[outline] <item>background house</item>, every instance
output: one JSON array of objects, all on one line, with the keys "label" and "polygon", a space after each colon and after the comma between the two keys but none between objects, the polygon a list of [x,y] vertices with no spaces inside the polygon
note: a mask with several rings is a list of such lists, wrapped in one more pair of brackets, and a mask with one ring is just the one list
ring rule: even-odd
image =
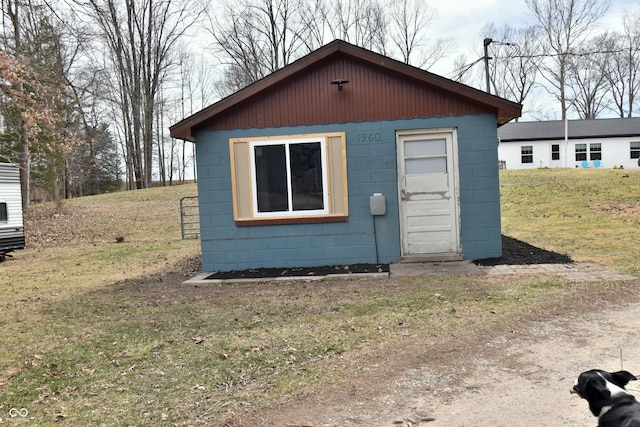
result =
[{"label": "background house", "polygon": [[196,143],[203,271],[222,271],[266,267],[306,267],[362,263],[386,263],[407,260],[474,259],[501,256],[501,236],[496,127],[520,115],[521,106],[347,43],[337,40],[171,127],[171,136]]},{"label": "background house", "polygon": [[499,158],[503,167],[510,169],[521,169],[545,167],[603,167],[612,168],[616,167],[637,168],[640,155],[640,118],[618,119],[570,120],[566,122],[560,121],[513,122],[501,127],[498,131],[499,139]]}]

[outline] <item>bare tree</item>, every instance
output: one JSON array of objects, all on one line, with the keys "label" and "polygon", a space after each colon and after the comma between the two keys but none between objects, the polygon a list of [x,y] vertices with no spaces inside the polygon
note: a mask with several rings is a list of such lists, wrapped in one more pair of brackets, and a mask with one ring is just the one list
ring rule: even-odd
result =
[{"label": "bare tree", "polygon": [[215,52],[223,64],[227,67],[225,80],[234,91],[245,86],[288,64],[293,60],[307,52],[300,36],[304,33],[303,10],[298,0],[244,0],[240,3],[229,4],[225,7],[223,17],[210,13],[205,28],[213,37],[216,45]]},{"label": "bare tree", "polygon": [[546,89],[557,98],[560,103],[562,114],[562,119],[565,119],[568,107],[567,96],[567,86],[570,70],[569,56],[575,53],[577,47],[593,29],[595,25],[608,9],[610,3],[609,0],[526,0],[527,5],[540,28],[542,36],[542,44],[548,56],[547,60],[538,62],[542,77],[551,85]]},{"label": "bare tree", "polygon": [[202,10],[199,4],[164,0],[91,0],[79,4],[99,28],[99,35],[108,50],[114,77],[114,95],[111,100],[118,103],[122,124],[123,138],[126,147],[127,163],[130,185],[136,188],[147,188],[151,186],[152,179],[155,118],[160,100],[160,88],[167,79],[169,71],[177,64],[175,53],[179,47],[179,41],[185,34],[190,25],[199,19]]},{"label": "bare tree", "polygon": [[474,66],[480,62],[482,58],[476,60],[472,62],[469,62],[468,58],[463,54],[456,56],[454,61],[453,70],[451,74],[451,79],[460,83],[465,84],[471,86],[478,86],[476,77],[473,72]]},{"label": "bare tree", "polygon": [[621,34],[616,32],[607,34],[600,42],[599,47],[606,52],[600,64],[604,75],[609,85],[613,108],[617,115],[622,118],[627,117],[633,117],[634,107],[640,93],[640,51],[638,47],[640,43],[640,12],[625,15],[623,26],[624,32]]},{"label": "bare tree", "polygon": [[304,50],[308,52],[315,50],[324,44],[328,38],[329,28],[325,23],[329,15],[329,8],[327,4],[324,0],[310,0],[301,3],[300,15],[303,31],[300,38],[304,46]]},{"label": "bare tree", "polygon": [[[178,82],[179,88],[179,96],[175,96],[171,100],[168,96],[163,113],[163,120],[172,123],[192,114],[210,104],[216,96],[224,95],[220,92],[215,91],[221,87],[215,81],[210,66],[204,59],[190,55],[185,52],[180,58]],[[177,141],[176,139],[164,137],[163,142],[163,150],[165,158],[163,163],[170,186],[176,181],[176,175],[182,181],[187,174],[187,166],[194,166],[193,176],[196,177],[193,144],[186,141]]]},{"label": "bare tree", "polygon": [[636,10],[635,14],[625,15],[624,26],[624,38],[625,42],[624,46],[627,56],[629,70],[627,76],[629,89],[627,99],[627,117],[632,117],[637,100],[640,99],[640,51],[637,46],[640,46],[640,12]]},{"label": "bare tree", "polygon": [[[607,103],[608,87],[606,78],[600,65],[607,53],[603,51],[602,53],[594,52],[588,52],[583,55],[578,54],[571,56],[568,64],[569,76],[567,83],[567,92],[581,118],[586,119],[594,119],[607,108]],[[595,39],[596,46],[602,46],[601,42],[605,37],[601,36]],[[585,48],[592,44],[590,41]]]},{"label": "bare tree", "polygon": [[240,4],[228,4],[221,15],[210,15],[206,28],[213,36],[216,48],[214,53],[225,67],[222,80],[225,95],[241,89],[332,40],[340,39],[387,56],[397,53],[404,62],[428,69],[445,55],[450,42],[440,39],[430,42],[426,36],[429,25],[435,15],[435,11],[416,0],[394,0],[390,4],[379,0],[241,0]]},{"label": "bare tree", "polygon": [[490,54],[489,69],[490,83],[493,88],[493,93],[501,97],[523,104],[536,84],[537,70],[537,53],[539,49],[535,27],[530,27],[519,29],[506,25],[499,31],[492,24],[483,28],[483,37],[492,41],[488,44]]},{"label": "bare tree", "polygon": [[365,48],[384,54],[387,50],[387,28],[388,24],[384,16],[385,12],[383,4],[375,0],[335,0],[329,7],[323,23],[328,29],[333,39],[340,39]]},{"label": "bare tree", "polygon": [[394,0],[389,5],[390,10],[389,31],[392,44],[398,49],[402,61],[415,66],[428,69],[444,57],[451,43],[445,39],[439,38],[435,40],[429,40],[426,33],[431,23],[437,18],[437,14],[431,6],[417,0]]},{"label": "bare tree", "polygon": [[[19,138],[19,145],[21,150],[20,161],[21,187],[23,210],[26,210],[30,199],[30,164],[31,160],[29,148],[29,136],[25,124],[24,119],[20,119],[18,136]],[[10,38],[13,42],[13,50],[15,56],[22,56],[22,43],[21,14],[20,12],[21,8],[17,0],[2,0],[3,22],[5,17],[9,19],[13,31]],[[16,90],[19,96],[24,98],[24,90],[22,80],[16,83]]]},{"label": "bare tree", "polygon": [[2,4],[3,18],[3,65],[7,67],[18,66],[13,73],[5,76],[4,80],[10,84],[4,87],[12,103],[3,105],[2,114],[9,131],[20,146],[18,157],[21,165],[23,204],[25,209],[30,200],[32,183],[36,182],[54,198],[66,197],[69,190],[69,165],[76,150],[80,151],[81,115],[70,81],[70,70],[76,63],[78,45],[64,31],[63,25],[50,13],[50,9],[43,3],[36,1],[22,2],[4,0]]}]

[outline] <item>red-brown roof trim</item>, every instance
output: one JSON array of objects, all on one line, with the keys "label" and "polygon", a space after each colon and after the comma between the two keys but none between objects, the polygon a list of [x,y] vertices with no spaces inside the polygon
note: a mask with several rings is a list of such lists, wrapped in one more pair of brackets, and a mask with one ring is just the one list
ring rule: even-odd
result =
[{"label": "red-brown roof trim", "polygon": [[255,83],[217,102],[170,127],[170,133],[172,137],[185,140],[194,141],[192,129],[252,97],[332,55],[339,54],[356,59],[407,78],[413,79],[421,83],[434,86],[475,103],[486,105],[491,110],[497,111],[497,124],[501,125],[521,115],[521,105],[501,98],[412,66],[406,64],[340,40],[335,40],[285,67],[269,75]]}]

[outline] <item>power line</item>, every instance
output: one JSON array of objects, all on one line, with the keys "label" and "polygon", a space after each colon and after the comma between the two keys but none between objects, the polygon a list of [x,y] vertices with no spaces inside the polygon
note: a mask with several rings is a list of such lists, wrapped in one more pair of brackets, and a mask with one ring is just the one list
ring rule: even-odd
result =
[{"label": "power line", "polygon": [[473,62],[467,65],[461,66],[458,70],[454,70],[454,72],[458,73],[456,77],[452,80],[458,80],[471,68],[476,64],[484,59],[484,57],[480,57],[480,58]]},{"label": "power line", "polygon": [[[532,59],[550,57],[569,56],[582,57],[600,54],[608,54],[634,52],[640,52],[640,47],[631,47],[631,48],[608,50],[600,50],[584,52],[574,52],[552,53],[546,53],[523,55],[493,56],[490,59],[502,60],[507,59]],[[484,59],[484,56],[468,64],[461,67],[450,73],[457,76],[453,80],[458,80],[475,65]],[[500,43],[506,45],[513,45],[518,46],[516,43]]]},{"label": "power line", "polygon": [[573,56],[581,57],[599,54],[628,53],[626,52],[639,52],[640,48],[636,47],[629,48],[610,50],[602,50],[583,52],[573,52],[551,53],[547,53],[524,55],[519,55],[497,56],[493,57],[493,59],[500,59],[521,58],[530,59],[546,57]]}]

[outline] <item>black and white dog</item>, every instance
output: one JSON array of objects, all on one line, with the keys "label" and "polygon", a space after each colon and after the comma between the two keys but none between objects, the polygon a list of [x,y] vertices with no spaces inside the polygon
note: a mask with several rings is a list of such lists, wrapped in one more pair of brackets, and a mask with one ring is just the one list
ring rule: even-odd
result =
[{"label": "black and white dog", "polygon": [[576,394],[588,401],[590,409],[594,416],[598,417],[598,427],[640,427],[640,404],[633,395],[626,391],[625,387],[629,381],[638,379],[628,371],[620,371],[611,373],[600,370],[591,370],[582,373],[575,382],[571,392]]}]

